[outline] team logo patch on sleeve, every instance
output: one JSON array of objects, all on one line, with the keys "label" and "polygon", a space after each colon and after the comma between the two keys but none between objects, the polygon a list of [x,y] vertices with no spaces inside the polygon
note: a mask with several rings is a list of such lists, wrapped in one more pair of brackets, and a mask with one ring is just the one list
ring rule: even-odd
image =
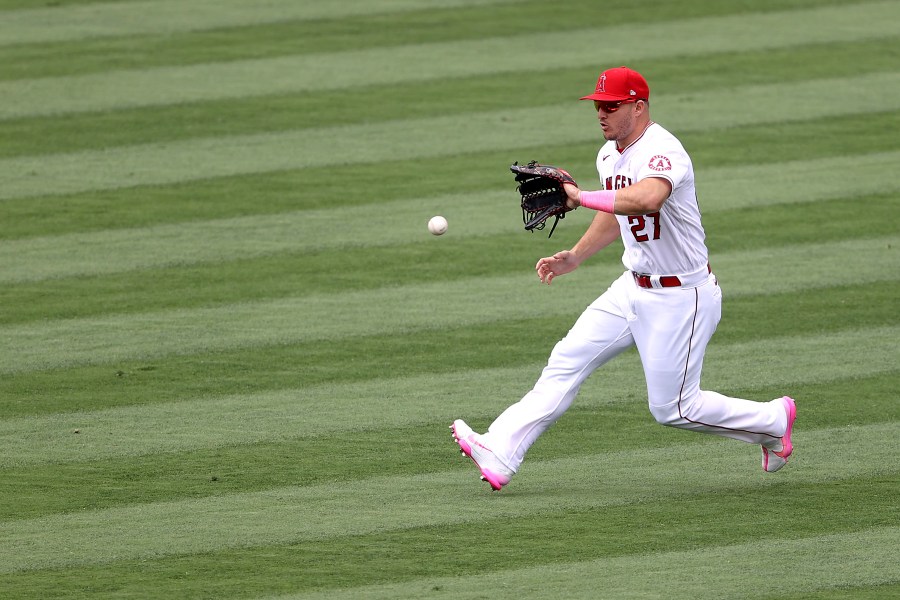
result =
[{"label": "team logo patch on sleeve", "polygon": [[672,166],[670,160],[666,156],[660,155],[655,155],[650,161],[648,166],[652,169],[656,171],[666,171],[671,170]]}]

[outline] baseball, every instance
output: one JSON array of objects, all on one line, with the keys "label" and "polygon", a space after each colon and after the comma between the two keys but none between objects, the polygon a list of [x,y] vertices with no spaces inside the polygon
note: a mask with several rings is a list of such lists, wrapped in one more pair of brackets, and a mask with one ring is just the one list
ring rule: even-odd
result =
[{"label": "baseball", "polygon": [[448,223],[446,219],[442,216],[434,216],[429,220],[428,225],[428,229],[433,235],[438,236],[443,234],[447,231],[448,227]]}]

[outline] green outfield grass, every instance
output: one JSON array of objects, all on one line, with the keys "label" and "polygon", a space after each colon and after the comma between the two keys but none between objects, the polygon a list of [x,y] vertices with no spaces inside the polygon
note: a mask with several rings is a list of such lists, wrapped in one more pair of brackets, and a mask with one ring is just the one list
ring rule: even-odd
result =
[{"label": "green outfield grass", "polygon": [[[282,2],[263,0],[0,0],[0,410],[0,599],[101,598],[437,598],[851,600],[900,597],[900,187],[895,172],[900,159],[900,3],[893,1],[782,0],[601,3],[492,0],[362,0]],[[576,210],[550,238],[525,232],[508,164],[536,159],[565,166],[590,189],[600,137],[593,112],[576,98],[591,90],[601,69],[622,64],[642,70],[651,84],[653,117],[680,137],[693,157],[712,264],[725,293],[723,321],[707,352],[703,387],[760,401],[790,393],[798,402],[794,458],[777,474],[762,473],[758,447],[658,426],[649,413],[638,356],[631,350],[588,380],[571,410],[535,445],[512,484],[493,494],[455,449],[447,425],[461,416],[479,431],[532,387],[554,343],[621,271],[620,249],[611,248],[548,288],[532,273],[536,260],[577,242],[591,214]],[[449,218],[449,233],[433,238],[425,225],[437,213]]]}]

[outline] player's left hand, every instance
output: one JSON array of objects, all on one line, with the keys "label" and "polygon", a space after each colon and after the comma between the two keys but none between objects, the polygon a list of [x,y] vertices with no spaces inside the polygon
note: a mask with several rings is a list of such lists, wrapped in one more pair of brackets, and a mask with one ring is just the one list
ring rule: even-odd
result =
[{"label": "player's left hand", "polygon": [[581,192],[580,188],[573,184],[568,183],[564,183],[563,188],[567,196],[566,203],[568,210],[573,210],[581,205],[580,196]]},{"label": "player's left hand", "polygon": [[577,202],[577,191],[576,182],[569,173],[558,167],[540,164],[532,160],[526,165],[512,164],[509,169],[514,173],[517,184],[525,229],[529,231],[540,230],[544,228],[548,219],[552,217],[555,219],[548,238],[552,235],[558,222],[568,212],[575,209],[577,205],[572,199],[571,192],[568,188],[564,189],[564,185],[571,185],[576,194],[575,198]]}]

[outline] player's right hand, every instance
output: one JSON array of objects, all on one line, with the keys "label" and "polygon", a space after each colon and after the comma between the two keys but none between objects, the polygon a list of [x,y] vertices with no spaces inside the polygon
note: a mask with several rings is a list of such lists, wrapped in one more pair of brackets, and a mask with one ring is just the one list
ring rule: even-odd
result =
[{"label": "player's right hand", "polygon": [[576,269],[580,263],[575,254],[567,249],[556,253],[550,257],[541,258],[537,263],[535,268],[538,276],[541,282],[549,285],[555,277],[568,273]]}]

